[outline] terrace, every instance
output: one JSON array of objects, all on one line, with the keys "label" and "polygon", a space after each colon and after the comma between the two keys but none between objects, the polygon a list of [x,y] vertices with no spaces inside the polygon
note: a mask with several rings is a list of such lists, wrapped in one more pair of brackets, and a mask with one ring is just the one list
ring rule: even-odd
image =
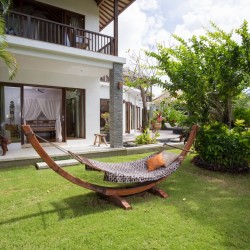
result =
[{"label": "terrace", "polygon": [[114,44],[116,38],[105,35],[91,31],[75,27],[65,24],[30,15],[14,11],[9,11],[8,15],[5,16],[6,24],[6,34],[40,41],[81,49],[111,55],[115,55]]}]

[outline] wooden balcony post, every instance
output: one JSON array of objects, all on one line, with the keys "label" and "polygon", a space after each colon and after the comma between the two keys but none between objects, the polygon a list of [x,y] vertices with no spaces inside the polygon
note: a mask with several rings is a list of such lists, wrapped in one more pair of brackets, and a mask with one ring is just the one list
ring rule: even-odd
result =
[{"label": "wooden balcony post", "polygon": [[114,3],[114,55],[117,56],[118,56],[118,0],[115,0]]},{"label": "wooden balcony post", "polygon": [[23,25],[23,29],[25,33],[24,32],[24,36],[27,36],[27,38],[32,39],[33,38],[32,35],[34,33],[28,31],[31,31],[31,16],[27,16],[27,27],[26,29]]},{"label": "wooden balcony post", "polygon": [[76,28],[73,28],[73,47],[76,47],[76,35],[77,33]]}]

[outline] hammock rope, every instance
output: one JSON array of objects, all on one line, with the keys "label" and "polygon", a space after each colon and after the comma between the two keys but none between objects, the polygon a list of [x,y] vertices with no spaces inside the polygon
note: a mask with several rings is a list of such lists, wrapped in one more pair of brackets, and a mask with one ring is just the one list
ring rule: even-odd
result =
[{"label": "hammock rope", "polygon": [[[47,140],[33,132],[29,132],[32,134],[33,134],[38,138],[43,141],[47,143],[61,151],[70,156],[76,160],[80,163],[83,163],[82,158],[81,158],[77,155],[71,151],[69,150],[67,150],[59,146],[54,143]],[[30,133],[26,134],[25,134],[26,136]],[[92,165],[91,163],[88,164]]]},{"label": "hammock rope", "polygon": [[[79,163],[84,164],[92,168],[93,169],[100,171],[100,169],[93,164],[89,159],[84,157],[79,157],[81,156],[77,155],[71,151],[69,150],[67,150],[59,146],[54,143],[49,141],[42,137],[38,135],[32,131],[30,133],[35,135],[36,137],[45,142],[56,148],[64,153],[68,155],[72,158],[79,162]],[[190,150],[188,150],[171,145],[164,142],[163,147],[166,145],[170,147],[174,148],[190,153],[194,153],[194,151]],[[25,135],[27,136],[29,133]]]},{"label": "hammock rope", "polygon": [[[52,146],[56,147],[59,150],[75,158],[75,157],[78,158],[78,156],[71,151],[65,149],[55,144],[54,143],[47,140],[33,132],[33,133],[36,137],[49,144]],[[192,153],[196,152],[192,150],[186,150],[186,149],[175,146],[172,145],[165,142],[164,142],[162,146],[167,146],[177,149]],[[80,161],[80,159],[77,160]]]},{"label": "hammock rope", "polygon": [[[59,146],[54,143],[49,141],[42,137],[38,135],[32,131],[31,134],[34,134],[36,137],[45,142],[56,148],[64,153],[68,155],[77,161],[82,164],[84,164],[92,168],[93,169],[95,169],[99,171],[101,170],[93,164],[89,159],[84,157],[79,157],[81,156],[77,155],[71,151],[69,150],[67,150]],[[163,147],[167,145],[167,146],[178,149],[184,151],[188,153],[194,153],[194,151],[190,150],[186,150],[186,149],[178,147],[168,144],[165,142],[164,141]],[[26,134],[25,134],[26,136],[30,133]]]},{"label": "hammock rope", "polygon": [[171,145],[172,144],[167,144],[165,141],[163,144],[163,148],[164,146],[168,146],[176,149],[178,149],[186,152],[193,153],[196,151],[190,150],[186,150],[186,149]]}]

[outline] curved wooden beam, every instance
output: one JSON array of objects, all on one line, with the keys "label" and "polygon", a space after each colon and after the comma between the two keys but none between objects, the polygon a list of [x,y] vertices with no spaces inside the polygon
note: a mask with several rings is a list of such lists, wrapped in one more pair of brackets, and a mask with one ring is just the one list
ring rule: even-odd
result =
[{"label": "curved wooden beam", "polygon": [[48,166],[58,174],[69,181],[77,185],[108,196],[111,195],[126,196],[139,193],[147,190],[153,187],[157,184],[165,179],[165,177],[161,179],[156,181],[138,184],[137,185],[132,187],[116,188],[102,186],[90,183],[83,180],[79,178],[74,176],[63,169],[52,159],[42,147],[36,137],[29,125],[22,125],[22,127],[28,140],[39,155],[47,164]]},{"label": "curved wooden beam", "polygon": [[[137,184],[133,186],[121,188],[107,187],[90,183],[79,178],[74,176],[63,169],[52,159],[42,147],[36,137],[29,125],[22,125],[22,128],[28,140],[39,155],[47,164],[51,169],[61,176],[74,184],[79,186],[93,191],[98,193],[102,196],[124,208],[125,209],[130,209],[132,208],[122,196],[127,196],[140,193],[146,191],[151,191],[156,194],[164,198],[168,196],[165,192],[157,188],[156,189],[156,185],[165,180],[168,176],[162,178],[156,181],[148,182]],[[198,127],[197,125],[194,125],[191,132],[188,140],[180,156],[177,160],[181,163],[185,157],[188,151],[192,145],[194,141]]]}]

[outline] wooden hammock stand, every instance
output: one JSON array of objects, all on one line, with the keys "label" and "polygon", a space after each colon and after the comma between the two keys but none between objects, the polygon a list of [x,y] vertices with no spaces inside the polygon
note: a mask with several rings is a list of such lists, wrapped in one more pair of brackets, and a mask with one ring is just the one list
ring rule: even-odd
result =
[{"label": "wooden hammock stand", "polygon": [[[131,205],[124,199],[124,196],[134,195],[146,191],[148,191],[161,197],[165,198],[169,196],[162,190],[157,187],[157,185],[169,176],[165,176],[155,181],[150,181],[141,183],[137,183],[133,186],[126,187],[120,188],[115,188],[98,185],[90,183],[74,176],[63,169],[50,157],[42,147],[36,137],[29,125],[23,125],[22,128],[28,140],[36,151],[40,156],[47,164],[48,166],[58,174],[69,181],[81,187],[91,190],[95,192],[101,196],[121,207],[125,209],[132,209]],[[178,157],[175,161],[181,163],[189,151],[195,139],[196,133],[198,129],[198,125],[193,125],[189,137],[185,146]],[[75,158],[76,160],[78,156],[69,151],[67,152],[73,156],[76,156]]]}]

